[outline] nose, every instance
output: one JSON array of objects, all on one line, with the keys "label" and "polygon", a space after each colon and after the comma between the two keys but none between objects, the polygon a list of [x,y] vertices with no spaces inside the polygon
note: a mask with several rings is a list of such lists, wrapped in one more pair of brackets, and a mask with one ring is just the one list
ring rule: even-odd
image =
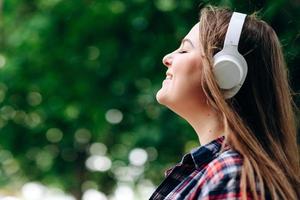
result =
[{"label": "nose", "polygon": [[171,54],[166,54],[168,55],[164,56],[162,61],[163,63],[166,67],[170,67],[172,64],[172,58]]}]

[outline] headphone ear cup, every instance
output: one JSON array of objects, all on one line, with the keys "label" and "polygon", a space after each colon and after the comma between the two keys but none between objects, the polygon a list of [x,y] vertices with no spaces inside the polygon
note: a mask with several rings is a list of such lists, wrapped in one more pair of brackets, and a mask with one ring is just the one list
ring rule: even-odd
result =
[{"label": "headphone ear cup", "polygon": [[243,71],[241,65],[238,60],[234,56],[226,54],[220,55],[221,54],[214,56],[214,64],[213,71],[216,81],[221,89],[225,89],[226,90],[233,88],[240,84],[241,81],[243,77]]},{"label": "headphone ear cup", "polygon": [[213,57],[214,61],[213,69],[212,69],[215,79],[223,94],[226,100],[227,99],[233,97],[239,90],[242,86],[245,80],[248,70],[247,63],[243,56],[236,50],[231,48],[232,47],[226,47],[221,51],[219,52]]}]

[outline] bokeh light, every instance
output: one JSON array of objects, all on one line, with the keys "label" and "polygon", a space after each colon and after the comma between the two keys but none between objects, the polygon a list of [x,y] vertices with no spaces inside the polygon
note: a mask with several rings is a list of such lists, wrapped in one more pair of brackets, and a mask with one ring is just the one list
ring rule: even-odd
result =
[{"label": "bokeh light", "polygon": [[121,184],[119,185],[118,186],[115,191],[115,200],[134,200],[134,194],[133,190],[130,186]]},{"label": "bokeh light", "polygon": [[47,140],[53,143],[56,143],[62,140],[63,136],[63,132],[60,129],[56,128],[51,128],[47,130],[46,135]]},{"label": "bokeh light", "polygon": [[91,133],[88,129],[82,128],[80,129],[78,129],[75,133],[75,138],[76,142],[83,144],[88,143],[90,141],[91,137]]},{"label": "bokeh light", "polygon": [[121,122],[123,118],[123,115],[121,111],[117,109],[111,109],[107,111],[105,115],[106,120],[110,123],[113,124],[117,124]]},{"label": "bokeh light", "polygon": [[141,166],[144,165],[147,160],[148,156],[147,152],[143,149],[139,148],[134,148],[136,149],[131,150],[129,154],[129,159],[130,163],[137,166]]},{"label": "bokeh light", "polygon": [[99,48],[98,48],[94,46],[90,46],[89,48],[88,46],[88,59],[91,60],[95,60],[99,57],[100,53]]},{"label": "bokeh light", "polygon": [[110,169],[112,164],[111,160],[107,157],[106,156],[92,155],[86,160],[85,164],[87,168],[88,169],[92,171],[106,171]]},{"label": "bokeh light", "polygon": [[38,92],[30,92],[27,97],[27,101],[31,106],[35,106],[39,105],[42,101],[42,95]]},{"label": "bokeh light", "polygon": [[29,182],[31,183],[27,183],[22,187],[21,192],[25,200],[38,200],[42,199],[45,195],[46,190],[44,186],[38,183],[34,182]]},{"label": "bokeh light", "polygon": [[108,199],[104,193],[98,191],[93,189],[88,189],[90,190],[85,191],[83,195],[82,200],[108,200]]},{"label": "bokeh light", "polygon": [[89,150],[90,154],[95,155],[105,155],[107,151],[107,148],[105,144],[101,143],[94,143],[90,146]]}]

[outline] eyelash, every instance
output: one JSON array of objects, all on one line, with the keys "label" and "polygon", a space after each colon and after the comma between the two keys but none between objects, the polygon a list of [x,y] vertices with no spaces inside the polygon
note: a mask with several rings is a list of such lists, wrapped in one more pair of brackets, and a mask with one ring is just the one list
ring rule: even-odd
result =
[{"label": "eyelash", "polygon": [[187,53],[187,51],[185,50],[181,50],[178,52],[182,54],[183,53]]}]

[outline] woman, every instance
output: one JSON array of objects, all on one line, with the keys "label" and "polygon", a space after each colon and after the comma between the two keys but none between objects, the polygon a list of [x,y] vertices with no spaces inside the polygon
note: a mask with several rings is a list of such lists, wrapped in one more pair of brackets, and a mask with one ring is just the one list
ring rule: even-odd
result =
[{"label": "woman", "polygon": [[[257,19],[254,15],[245,17],[241,28],[241,32],[238,42],[238,51],[244,58],[248,67],[244,70],[245,80],[240,81],[238,90],[229,95],[227,93],[231,89],[221,87],[220,73],[216,72],[216,59],[215,55],[223,49],[224,40],[233,13],[228,9],[209,6],[202,9],[200,15],[200,20],[183,39],[180,48],[163,57],[163,64],[167,67],[166,78],[163,82],[162,88],[157,92],[156,98],[159,103],[166,106],[183,118],[193,127],[198,136],[201,147],[192,150],[189,154],[185,155],[180,163],[166,173],[166,178],[149,199],[276,199],[295,200],[300,199],[300,182],[299,153],[297,148],[295,116],[293,110],[293,103],[288,83],[286,67],[279,41],[273,29],[265,22]],[[236,79],[235,75],[231,78]]]}]

